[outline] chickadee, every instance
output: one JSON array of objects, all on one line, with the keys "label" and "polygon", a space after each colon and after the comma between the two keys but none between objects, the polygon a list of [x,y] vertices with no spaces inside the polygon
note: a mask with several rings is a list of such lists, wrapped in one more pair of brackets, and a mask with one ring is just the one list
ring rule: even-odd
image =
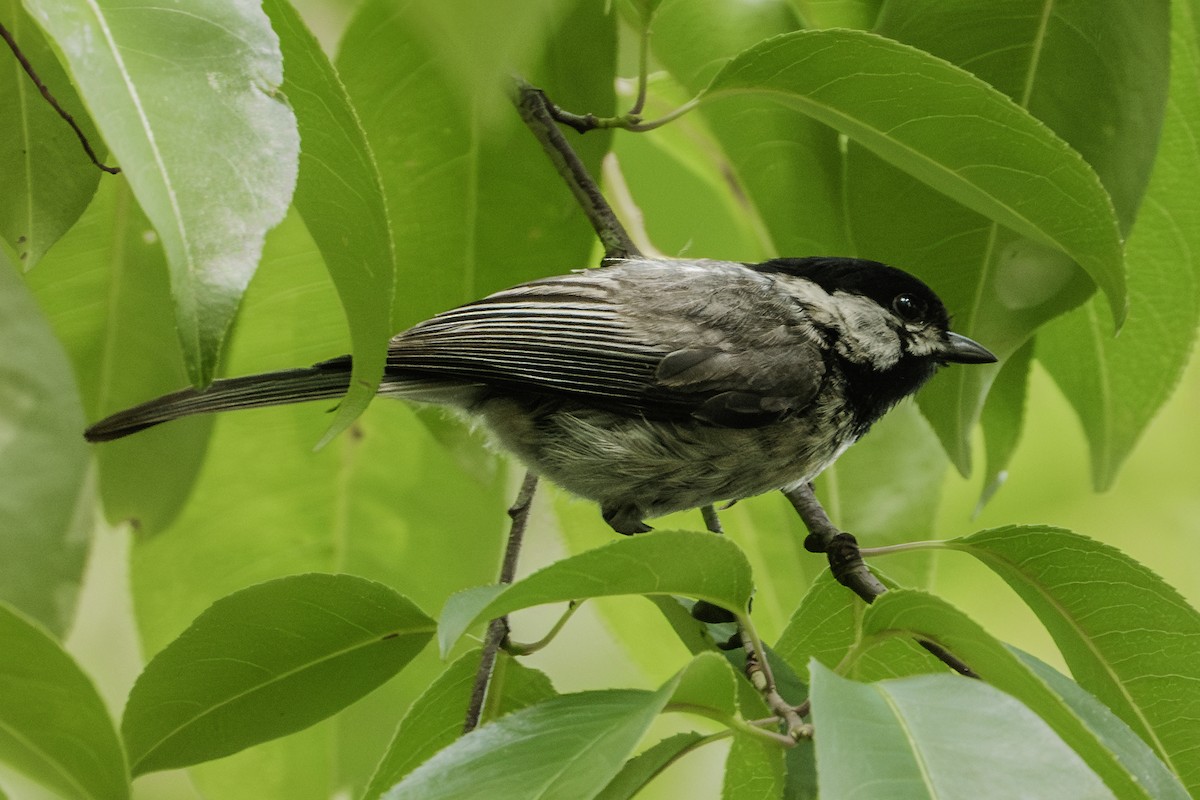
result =
[{"label": "chickadee", "polygon": [[[811,481],[899,400],[913,393],[944,363],[991,363],[997,358],[978,343],[951,331],[945,305],[923,282],[895,268],[856,258],[780,258],[758,264],[706,260],[624,260],[614,265],[526,283],[444,312],[393,337],[379,394],[459,409],[482,421],[493,437],[534,471],[579,496],[598,502],[607,524],[624,535],[649,531],[643,519],[726,500],[736,500]],[[341,397],[348,388],[352,361],[345,355],[310,367],[216,381],[203,392],[187,388],[110,416],[85,431],[90,442],[112,440],[169,420],[194,414]]]}]

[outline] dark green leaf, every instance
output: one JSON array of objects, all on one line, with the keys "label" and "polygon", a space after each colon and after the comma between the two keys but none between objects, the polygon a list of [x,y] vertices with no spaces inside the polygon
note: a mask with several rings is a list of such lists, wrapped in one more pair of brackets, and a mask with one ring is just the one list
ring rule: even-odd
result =
[{"label": "dark green leaf", "polygon": [[[428,3],[395,4],[392,0],[371,0],[361,6],[343,39],[337,66],[366,133],[382,176],[397,260],[397,294],[393,317],[398,325],[406,325],[517,282],[585,266],[594,237],[564,184],[515,113],[486,114],[481,111],[503,96],[503,86],[459,83],[457,55],[429,32]],[[602,4],[578,1],[560,4],[568,10],[557,30],[547,36],[546,53],[527,78],[547,88],[562,107],[580,108],[602,115],[613,111],[614,20],[604,17]],[[611,138],[605,133],[578,141],[580,155],[594,175]],[[435,20],[449,12],[438,10]]]},{"label": "dark green leaf", "polygon": [[[837,668],[861,635],[862,620],[866,607],[859,598],[832,578],[826,569],[813,583],[773,649],[803,680],[807,680],[807,665],[814,659],[831,668]],[[938,671],[942,669],[941,663],[910,639],[899,637],[890,641],[879,643],[848,667],[848,676],[861,680],[872,680]],[[890,583],[885,576],[880,576],[885,582]]]},{"label": "dark green leaf", "polygon": [[[1167,69],[1166,3],[1161,0],[1111,9],[1099,4],[1018,0],[1000,5],[981,0],[950,3],[918,0],[885,4],[877,31],[968,69],[1025,108],[1083,156],[1111,196],[1123,235],[1138,209],[1153,160],[1162,115]],[[954,314],[957,329],[983,342],[1005,360],[1026,342],[1040,326],[1084,302],[1091,289],[1063,255],[953,207],[947,200],[919,191],[870,166],[855,172],[851,158],[851,209],[858,245],[875,258],[913,264],[933,283]],[[970,471],[970,436],[998,367],[946,370],[922,395],[922,404],[961,473]],[[1097,300],[1093,319],[1108,340],[1112,331]],[[1071,354],[1076,358],[1090,350],[1078,341]]]},{"label": "dark green leaf", "polygon": [[1060,697],[1051,691],[1041,679],[987,632],[952,606],[934,596],[908,590],[892,590],[878,598],[864,615],[862,640],[855,648],[859,652],[901,634],[930,641],[942,646],[967,663],[984,681],[1014,697],[1043,719],[1058,736],[1101,777],[1112,792],[1122,799],[1149,798],[1146,789],[1080,719]]},{"label": "dark green leaf", "polygon": [[304,728],[330,715],[382,684],[418,654],[432,633],[432,621],[407,600],[385,586],[348,575],[307,574],[259,584],[217,601],[174,641],[152,659],[131,691],[121,727],[135,774],[204,762]]},{"label": "dark green leaf", "polygon": [[816,662],[812,666],[812,701],[818,764],[818,783],[823,797],[853,797],[860,796],[906,798],[992,797],[1001,786],[1004,797],[1110,798],[1116,797],[1046,723],[1017,700],[984,683],[947,675],[926,675],[867,684],[845,680]]},{"label": "dark green leaf", "polygon": [[962,539],[946,542],[946,546],[972,554],[997,573],[1022,597],[1053,636],[1077,682],[1101,700],[1147,742],[1193,792],[1200,787],[1200,733],[1194,721],[1200,717],[1200,615],[1179,594],[1148,569],[1109,546],[1065,530],[1041,526],[1015,526],[985,531]]},{"label": "dark green leaf", "polygon": [[793,6],[806,28],[849,28],[870,29],[874,24],[880,12],[881,7],[885,5],[884,0],[791,0]]},{"label": "dark green leaf", "polygon": [[67,798],[86,800],[120,800],[129,796],[129,779],[120,742],[103,702],[89,680],[72,659],[46,632],[18,613],[0,603],[0,694],[0,759]]},{"label": "dark green leaf", "polygon": [[[374,800],[419,765],[460,737],[472,689],[479,665],[480,651],[476,649],[466,653],[450,665],[409,708],[360,800]],[[545,674],[523,666],[515,659],[500,652],[489,689],[489,696],[500,696],[499,704],[505,714],[553,698],[554,692]]]},{"label": "dark green leaf", "polygon": [[0,505],[0,598],[27,613],[57,634],[63,634],[73,616],[93,522],[94,483],[89,468],[89,455],[82,438],[83,415],[71,370],[59,343],[13,265],[0,251],[0,392],[0,481],[5,496]]},{"label": "dark green leaf", "polygon": [[191,380],[200,386],[212,380],[221,347],[245,289],[257,265],[266,231],[280,222],[290,202],[297,171],[298,141],[295,119],[279,93],[282,71],[278,41],[260,7],[231,0],[182,0],[167,10],[155,0],[136,0],[114,7],[78,0],[30,0],[25,5],[57,45],[86,104],[164,246],[170,270],[178,332]]},{"label": "dark green leaf", "polygon": [[[726,96],[710,100],[698,108],[721,146],[709,158],[729,185],[739,209],[733,216],[751,223],[765,256],[846,253],[851,251],[841,210],[841,163],[835,132],[790,107],[765,102],[755,96]],[[723,0],[665,0],[656,17],[652,44],[655,56],[694,95],[701,93],[715,74],[741,52],[766,39],[795,30],[800,25],[786,0],[750,3],[730,3]],[[695,224],[698,244],[712,234]],[[676,195],[673,204],[690,203],[691,195]],[[749,253],[730,253],[728,257],[740,260],[750,257]],[[699,208],[689,218],[707,211]],[[719,253],[700,252],[708,257]]]},{"label": "dark green leaf", "polygon": [[[1196,145],[1200,115],[1200,44],[1196,36],[1196,18],[1200,11],[1192,2],[1171,3],[1173,18],[1170,93],[1155,169],[1126,247],[1132,303],[1128,322],[1118,338],[1112,338],[1093,301],[1052,324],[1039,338],[1037,354],[1080,417],[1091,447],[1093,484],[1100,490],[1110,488],[1119,470],[1154,417],[1173,392],[1192,353],[1200,317],[1200,208],[1195,187],[1200,161]],[[1144,9],[1140,6],[1126,10],[1139,15]]]},{"label": "dark green leaf", "polygon": [[[29,273],[28,280],[71,358],[88,419],[94,421],[108,414],[184,386],[188,378],[174,322],[165,259],[151,227],[124,183],[106,181],[81,219],[46,257],[44,268]],[[93,448],[99,463],[100,489],[107,518],[114,523],[128,521],[147,537],[159,533],[175,518],[191,491],[204,456],[213,418],[200,417],[160,426],[133,437]]]},{"label": "dark green leaf", "polygon": [[1065,701],[1105,746],[1116,755],[1141,785],[1146,786],[1150,795],[1158,800],[1185,800],[1190,796],[1179,780],[1155,754],[1153,750],[1105,706],[1076,683],[1031,655],[1009,648],[1056,693]]},{"label": "dark green leaf", "polygon": [[785,748],[757,737],[744,734],[735,734],[725,765],[725,771],[721,797],[727,800],[776,800],[782,796],[785,780],[784,760]]},{"label": "dark green leaf", "polygon": [[752,592],[751,572],[743,554],[730,539],[712,534],[677,531],[657,531],[614,541],[604,546],[559,561],[508,586],[488,586],[465,590],[451,597],[439,617],[439,641],[443,653],[448,652],[468,628],[479,621],[501,616],[523,608],[550,603],[627,594],[678,594],[704,600],[743,614]]},{"label": "dark green leaf", "polygon": [[373,398],[383,372],[388,340],[392,333],[391,302],[395,289],[395,261],[381,180],[358,119],[331,64],[294,9],[284,0],[268,0],[263,6],[278,34],[284,58],[284,91],[296,113],[301,139],[301,155],[295,202],[325,260],[346,312],[353,348],[353,372],[348,393],[341,402],[322,443],[348,427]]},{"label": "dark green leaf", "polygon": [[1106,294],[1115,320],[1123,318],[1126,302],[1121,244],[1110,200],[1092,169],[1069,146],[1008,98],[965,71],[922,52],[862,31],[801,31],[772,39],[739,55],[716,76],[704,95],[706,99],[728,94],[755,93],[778,100],[846,134],[881,157],[962,204],[1042,244],[1063,251],[1078,262]]},{"label": "dark green leaf", "polygon": [[[0,185],[6,187],[0,195],[0,235],[12,246],[23,269],[31,269],[54,243],[71,227],[87,206],[102,172],[91,162],[71,127],[58,115],[16,61],[6,54],[4,76],[0,81],[0,108],[6,109],[10,123],[0,126]],[[93,148],[103,148],[97,133],[56,56],[18,0],[0,1],[0,18],[48,89],[81,127]]]},{"label": "dark green leaf", "polygon": [[593,691],[557,697],[516,712],[472,732],[421,765],[384,796],[388,800],[466,800],[492,798],[511,800],[560,798],[564,800],[594,796],[620,771],[621,766],[671,696],[671,682],[657,692],[630,690]]},{"label": "dark green leaf", "polygon": [[696,732],[686,732],[677,734],[662,740],[626,762],[621,770],[595,798],[595,800],[629,800],[634,797],[655,777],[677,760],[706,742],[706,737]]}]

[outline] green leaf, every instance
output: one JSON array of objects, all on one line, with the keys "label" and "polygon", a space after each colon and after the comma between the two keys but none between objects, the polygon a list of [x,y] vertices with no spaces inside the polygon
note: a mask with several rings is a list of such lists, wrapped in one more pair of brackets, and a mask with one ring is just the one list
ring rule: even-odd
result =
[{"label": "green leaf", "polygon": [[348,575],[309,574],[289,577],[254,586],[217,601],[174,641],[152,659],[131,691],[122,726],[134,774],[200,763],[303,728],[329,716],[384,683],[420,652],[432,633],[432,621],[413,604],[385,586]]},{"label": "green leaf", "polygon": [[[352,430],[315,454],[312,445],[328,427],[328,404],[303,404],[219,415],[199,480],[176,522],[154,538],[135,537],[131,555],[132,589],[142,652],[152,654],[163,648],[215,600],[254,583],[303,572],[346,572],[397,586],[422,608],[439,608],[454,590],[494,579],[507,521],[503,471],[484,481],[461,470],[400,401],[373,403]],[[258,800],[265,796],[313,800],[335,782],[361,792],[380,757],[399,715],[444,668],[431,649],[370,697],[311,729],[188,770],[202,793],[225,800]],[[228,356],[229,372],[236,375],[306,364],[346,352],[346,320],[320,257],[296,214],[269,235],[263,265],[247,294]],[[464,491],[470,502],[450,494]],[[188,421],[158,427],[165,431]]]},{"label": "green leaf", "polygon": [[850,28],[869,29],[873,27],[882,7],[886,5],[883,0],[790,0],[805,28]]},{"label": "green leaf", "polygon": [[1170,100],[1157,152],[1157,162],[1126,248],[1131,302],[1129,320],[1118,338],[1112,338],[1092,302],[1052,324],[1039,338],[1037,355],[1081,419],[1091,448],[1092,478],[1097,490],[1106,490],[1154,417],[1173,392],[1193,351],[1200,313],[1200,205],[1194,189],[1196,175],[1200,173],[1200,155],[1195,146],[1200,108],[1200,45],[1195,34],[1199,11],[1193,2],[1171,3],[1172,15]]},{"label": "green leaf", "polygon": [[842,132],[891,163],[953,199],[1035,241],[1064,252],[1080,264],[1107,296],[1115,321],[1123,319],[1126,302],[1121,244],[1111,202],[1094,172],[1076,152],[1014,102],[965,71],[922,52],[869,33],[845,30],[800,31],[771,39],[742,53],[718,74],[705,92],[704,100],[728,94],[752,93],[778,100]]},{"label": "green leaf", "polygon": [[[397,295],[392,319],[402,326],[516,283],[585,266],[595,240],[574,199],[516,113],[484,114],[503,93],[502,86],[477,83],[461,86],[457,57],[474,58],[443,46],[445,37],[430,37],[430,29],[451,7],[427,17],[431,4],[370,0],[361,6],[343,38],[337,67],[365,131],[383,179],[397,261]],[[616,25],[597,2],[576,0],[561,5],[565,11],[559,25],[547,35],[545,49],[526,77],[549,92],[562,107],[587,109],[601,115],[612,113]],[[594,175],[612,137],[605,133],[580,139],[577,152]],[[514,19],[507,19],[501,29],[513,30]]]},{"label": "green leaf", "polygon": [[[476,649],[467,652],[450,665],[409,708],[360,800],[374,800],[419,765],[463,735],[463,724],[480,661],[480,650]],[[524,666],[517,660],[502,652],[498,656],[489,688],[489,697],[501,696],[498,704],[505,714],[550,699],[555,693],[547,677],[542,673]]]},{"label": "green leaf", "polygon": [[268,0],[263,6],[279,35],[284,59],[284,91],[295,112],[301,137],[301,155],[295,202],[325,260],[343,303],[353,346],[353,368],[349,391],[340,403],[322,444],[349,426],[373,398],[383,372],[388,340],[393,332],[391,309],[395,286],[395,261],[381,180],[363,130],[334,69],[295,10],[285,0]]},{"label": "green leaf", "polygon": [[0,698],[0,759],[66,798],[90,800],[120,800],[129,796],[129,779],[120,742],[103,702],[90,681],[74,661],[44,630],[4,604],[0,606]]},{"label": "green leaf", "polygon": [[[720,143],[720,150],[712,156],[740,207],[733,217],[747,217],[759,231],[766,256],[851,253],[841,206],[841,166],[836,133],[791,107],[762,102],[761,97],[725,95],[702,104],[698,110]],[[718,71],[741,52],[769,38],[796,30],[799,23],[785,0],[750,3],[729,3],[722,0],[665,0],[656,18],[652,43],[655,56],[694,95],[700,94]],[[690,195],[676,195],[673,203],[689,202]],[[729,253],[731,259],[744,260],[746,253]]]},{"label": "green leaf", "polygon": [[94,482],[89,467],[89,455],[82,439],[83,415],[71,370],[60,345],[15,268],[0,251],[0,399],[0,483],[5,494],[0,506],[0,598],[21,609],[60,636],[73,617],[93,523]]},{"label": "green leaf", "polygon": [[1044,682],[999,642],[955,608],[934,596],[908,590],[892,590],[877,599],[864,616],[862,638],[852,656],[901,634],[930,641],[940,645],[967,663],[984,681],[1014,697],[1043,719],[1058,736],[1101,777],[1112,792],[1122,799],[1149,798],[1146,790],[1116,757],[1080,719],[1060,697],[1050,690]]},{"label": "green leaf", "polygon": [[823,797],[893,797],[897,798],[990,797],[1002,786],[1004,797],[1109,798],[1116,797],[1046,723],[1015,699],[982,682],[946,675],[926,675],[863,685],[840,677],[816,662],[812,666],[812,703],[816,740],[819,788]]},{"label": "green leaf", "polygon": [[694,731],[676,734],[658,742],[625,763],[621,770],[595,798],[595,800],[629,800],[635,796],[658,775],[677,760],[706,742],[707,737]]},{"label": "green leaf", "polygon": [[[1121,233],[1126,233],[1142,199],[1157,145],[1167,73],[1166,3],[1161,0],[1109,9],[1098,3],[1047,4],[1039,0],[1013,0],[1002,5],[979,0],[950,3],[916,0],[885,5],[876,31],[966,68],[1025,108],[1083,156],[1111,196]],[[911,263],[939,292],[954,315],[958,330],[986,344],[1005,361],[1044,324],[1084,302],[1091,293],[1090,282],[1062,253],[1006,230],[870,163],[856,167],[852,151],[847,180],[855,240],[864,254],[897,264]],[[921,394],[921,402],[960,473],[969,473],[971,434],[999,367],[944,370]],[[1095,318],[1108,338],[1112,330],[1097,299]]]},{"label": "green leaf", "polygon": [[227,0],[183,0],[167,9],[152,0],[135,0],[115,8],[81,0],[27,0],[26,7],[56,43],[87,106],[163,244],[169,265],[178,331],[190,377],[197,386],[212,381],[221,347],[244,291],[257,265],[266,231],[278,223],[289,205],[297,172],[298,140],[294,116],[277,91],[283,76],[278,42],[259,6]]},{"label": "green leaf", "polygon": [[1193,792],[1200,788],[1200,734],[1194,721],[1200,717],[1200,614],[1150,570],[1111,547],[1065,530],[1041,526],[1013,526],[986,531],[945,544],[973,555],[1002,577],[1027,603],[1054,638],[1077,682],[1097,697],[1144,739]]},{"label": "green leaf", "polygon": [[[808,680],[807,668],[810,661],[816,660],[830,668],[837,668],[861,636],[863,617],[866,607],[854,594],[839,584],[826,569],[814,581],[775,645],[774,650],[804,681]],[[889,641],[879,643],[848,666],[847,676],[862,680],[874,680],[942,670],[941,663],[910,639],[899,637]]]},{"label": "green leaf", "polygon": [[[95,190],[102,171],[93,165],[70,126],[52,108],[15,58],[5,57],[6,69],[0,83],[0,107],[7,109],[12,123],[0,126],[0,184],[6,188],[0,195],[0,234],[15,251],[23,269],[30,270],[81,215]],[[18,0],[2,0],[0,10],[6,28],[61,106],[70,113],[95,149],[100,143],[97,133],[56,56]]]},{"label": "green leaf", "polygon": [[[166,265],[160,244],[124,182],[106,181],[81,219],[46,256],[43,266],[26,277],[71,359],[87,416],[91,421],[187,384],[187,375],[172,313]],[[100,490],[106,516],[112,523],[127,522],[147,537],[159,533],[175,518],[192,489],[212,426],[212,417],[197,417],[154,428],[139,435],[94,448],[99,466]],[[82,427],[75,428],[75,437],[82,437]]]},{"label": "green leaf", "polygon": [[1131,228],[1154,164],[1168,86],[1170,13],[1168,0],[1149,0],[1106,8],[1092,3],[1047,5],[1043,0],[1010,0],[1002,5],[985,0],[961,0],[952,4],[931,0],[886,3],[875,32],[914,46],[968,70],[1021,105],[1080,153],[1097,174],[1112,199],[1123,235]]},{"label": "green leaf", "polygon": [[516,712],[468,734],[421,765],[385,795],[386,800],[465,800],[502,797],[508,800],[593,797],[621,770],[621,766],[670,697],[673,681],[656,692],[632,690],[603,690],[560,696]]},{"label": "green leaf", "polygon": [[657,531],[614,541],[609,544],[554,563],[510,585],[469,588],[449,598],[439,618],[439,644],[445,654],[475,622],[498,617],[520,609],[550,603],[627,594],[678,594],[701,599],[739,613],[745,612],[753,587],[749,566],[738,547],[727,538],[711,534],[680,531]]},{"label": "green leaf", "polygon": [[757,737],[744,734],[735,734],[726,762],[721,796],[727,800],[775,800],[782,796],[785,780],[785,748]]},{"label": "green leaf", "polygon": [[1157,800],[1186,800],[1190,796],[1179,780],[1155,754],[1153,750],[1105,706],[1076,683],[1031,655],[1009,648],[1057,694],[1065,701],[1105,746],[1115,754],[1140,784],[1147,787],[1148,793]]},{"label": "green leaf", "polygon": [[733,685],[731,669],[721,656],[708,652],[697,657],[655,692],[636,690],[605,690],[558,696],[513,713],[471,732],[421,765],[385,795],[385,800],[456,798],[460,799],[502,797],[507,800],[593,797],[611,782],[657,715],[670,705],[686,710],[699,704],[719,716],[732,702]]}]

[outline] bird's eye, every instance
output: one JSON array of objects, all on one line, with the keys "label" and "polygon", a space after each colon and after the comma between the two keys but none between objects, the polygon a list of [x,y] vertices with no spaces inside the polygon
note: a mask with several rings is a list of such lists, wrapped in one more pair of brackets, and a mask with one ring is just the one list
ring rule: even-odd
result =
[{"label": "bird's eye", "polygon": [[894,311],[904,320],[910,322],[917,322],[923,318],[927,309],[926,303],[914,294],[904,293],[895,297],[892,304]]}]

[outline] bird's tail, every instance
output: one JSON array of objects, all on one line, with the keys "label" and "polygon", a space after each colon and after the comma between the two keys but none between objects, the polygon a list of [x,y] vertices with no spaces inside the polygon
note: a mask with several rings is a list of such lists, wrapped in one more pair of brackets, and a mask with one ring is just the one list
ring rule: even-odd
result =
[{"label": "bird's tail", "polygon": [[204,390],[183,389],[116,413],[94,424],[85,431],[87,441],[102,442],[123,437],[161,423],[187,416],[221,411],[287,404],[312,400],[340,398],[348,390],[351,367],[351,358],[343,357],[300,369],[292,369],[215,381]]}]

